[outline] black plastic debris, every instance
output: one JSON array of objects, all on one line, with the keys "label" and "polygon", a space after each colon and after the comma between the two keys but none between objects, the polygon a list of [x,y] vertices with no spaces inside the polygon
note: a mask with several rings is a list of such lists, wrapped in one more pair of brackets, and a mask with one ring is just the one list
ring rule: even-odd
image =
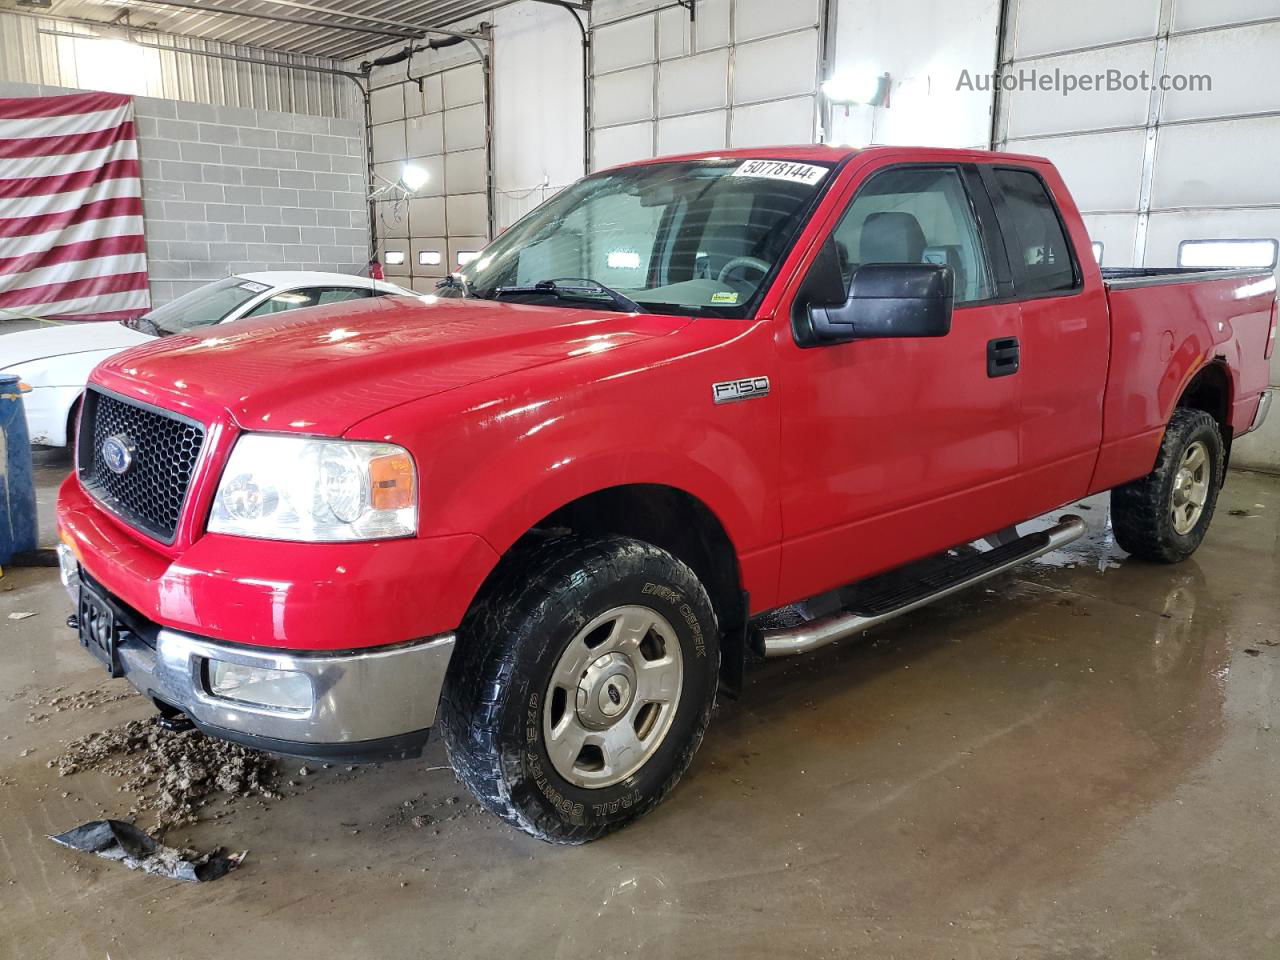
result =
[{"label": "black plastic debris", "polygon": [[149,874],[192,882],[206,882],[218,879],[241,864],[247,853],[227,854],[219,849],[200,855],[166,846],[132,824],[116,820],[100,820],[88,822],[50,839],[59,844],[78,851],[93,853],[106,859],[121,862],[131,869],[139,869]]}]

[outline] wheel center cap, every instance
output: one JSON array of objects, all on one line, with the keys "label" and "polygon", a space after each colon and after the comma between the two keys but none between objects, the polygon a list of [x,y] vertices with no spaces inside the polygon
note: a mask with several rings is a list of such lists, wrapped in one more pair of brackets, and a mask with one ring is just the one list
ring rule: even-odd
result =
[{"label": "wheel center cap", "polygon": [[575,705],[580,721],[586,726],[597,729],[604,729],[610,726],[628,711],[634,698],[635,682],[635,671],[626,655],[614,652],[599,658],[587,667],[578,685]]}]

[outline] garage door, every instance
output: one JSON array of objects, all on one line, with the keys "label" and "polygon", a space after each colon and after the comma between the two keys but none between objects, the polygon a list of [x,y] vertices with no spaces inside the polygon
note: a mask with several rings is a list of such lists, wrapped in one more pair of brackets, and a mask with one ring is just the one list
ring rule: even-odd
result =
[{"label": "garage door", "polygon": [[424,77],[420,91],[417,83],[396,83],[373,90],[371,102],[373,121],[371,136],[375,173],[393,182],[399,178],[406,160],[426,169],[429,179],[413,198],[402,202],[384,201],[378,205],[378,228],[387,278],[409,280],[414,288],[424,292],[486,244],[490,225],[486,190],[488,166],[484,69],[478,62],[450,67]]},{"label": "garage door", "polygon": [[[1060,89],[1003,89],[998,96],[997,146],[1007,150],[1045,155],[1058,162],[1081,207],[1104,263],[1110,266],[1222,265],[1272,263],[1280,230],[1280,171],[1273,159],[1280,150],[1280,86],[1272,82],[1280,37],[1276,0],[1081,0],[1069,5],[1050,0],[1012,0],[1003,54],[1005,77],[1092,76],[1118,70],[1122,88],[1063,95]],[[1152,81],[1145,90],[1139,82],[1144,70]],[[1208,245],[1211,240],[1249,241]]]},{"label": "garage door", "polygon": [[817,94],[821,56],[821,6],[818,0],[697,0],[695,18],[684,5],[607,0],[592,5],[593,66],[592,71],[592,170],[627,161],[697,151],[764,145],[814,142],[818,123]]}]

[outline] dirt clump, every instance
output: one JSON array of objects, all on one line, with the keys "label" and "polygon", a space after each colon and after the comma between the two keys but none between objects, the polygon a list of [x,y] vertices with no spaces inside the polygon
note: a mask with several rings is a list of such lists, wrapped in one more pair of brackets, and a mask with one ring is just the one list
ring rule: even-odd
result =
[{"label": "dirt clump", "polygon": [[150,720],[134,720],[112,729],[96,732],[70,742],[64,751],[47,765],[65,777],[83,770],[93,770],[124,779],[119,791],[133,795],[134,801],[128,816],[154,818],[153,832],[161,836],[166,830],[200,821],[200,811],[221,796],[225,805],[249,798],[274,800],[282,798],[276,787],[279,775],[278,762],[267,754],[206,736],[196,730],[177,732],[167,730]]}]

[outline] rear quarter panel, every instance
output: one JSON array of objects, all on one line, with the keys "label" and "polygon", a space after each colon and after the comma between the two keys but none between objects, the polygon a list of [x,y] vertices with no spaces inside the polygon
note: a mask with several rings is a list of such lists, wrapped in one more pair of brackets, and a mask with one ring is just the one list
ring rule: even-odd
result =
[{"label": "rear quarter panel", "polygon": [[1146,475],[1153,467],[1165,427],[1185,389],[1207,363],[1224,363],[1231,385],[1231,425],[1237,433],[1247,429],[1259,395],[1267,386],[1269,370],[1264,355],[1276,285],[1274,277],[1237,277],[1161,285],[1107,288],[1112,327],[1112,358],[1104,404],[1103,444],[1092,486],[1095,493]]}]

